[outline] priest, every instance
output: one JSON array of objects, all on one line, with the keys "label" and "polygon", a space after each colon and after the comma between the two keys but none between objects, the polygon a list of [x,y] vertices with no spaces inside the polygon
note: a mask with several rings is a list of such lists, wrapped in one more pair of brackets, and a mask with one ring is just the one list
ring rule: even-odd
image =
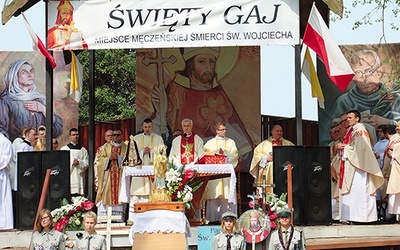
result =
[{"label": "priest", "polygon": [[107,208],[108,206],[112,206],[112,211],[114,215],[123,215],[124,211],[123,206],[119,201],[119,197],[123,167],[123,162],[128,148],[126,143],[122,140],[123,132],[119,129],[113,130],[113,140],[105,144],[102,147],[97,157],[97,164],[104,169],[104,173],[99,176],[99,187],[102,187],[97,191],[96,201],[100,215],[106,214]]},{"label": "priest", "polygon": [[198,135],[192,132],[193,126],[193,122],[190,118],[186,118],[182,120],[182,127],[183,135],[177,137],[173,140],[169,158],[169,162],[178,166],[180,166],[191,163],[196,162],[200,156],[202,156],[204,152],[203,141]]},{"label": "priest", "polygon": [[[134,136],[134,140],[136,143],[140,159],[142,160],[142,165],[153,165],[155,151],[165,144],[161,136],[153,133],[153,128],[154,128],[152,120],[147,118],[142,122],[142,127],[143,133],[140,133]],[[149,177],[132,177],[131,182],[130,193],[131,197],[130,202],[130,207],[129,220],[132,221],[134,216],[133,212],[134,210],[134,204],[137,202],[148,202],[149,195],[151,194],[151,182]]]},{"label": "priest", "polygon": [[[237,213],[237,209],[236,204],[228,203],[229,192],[230,182],[230,176],[222,179],[210,180],[207,185],[206,190],[207,190],[206,197],[207,202],[206,207],[206,219],[210,221],[217,221],[221,218],[222,214],[228,211],[235,213]],[[216,136],[208,141],[204,146],[205,152],[209,152],[217,154],[226,156],[226,163],[230,163],[235,168],[238,163],[238,151],[235,143],[231,138],[226,137],[227,129],[226,124],[221,122],[217,122],[215,126]]]},{"label": "priest", "polygon": [[69,135],[70,143],[62,147],[61,150],[66,150],[70,151],[70,191],[72,195],[84,195],[84,173],[88,167],[89,163],[89,156],[87,151],[84,147],[79,144],[79,132],[77,128],[71,128],[69,131]]},{"label": "priest", "polygon": [[[262,184],[264,176],[267,184],[273,184],[273,159],[272,150],[273,146],[295,146],[292,142],[283,138],[283,131],[281,125],[273,125],[271,131],[271,136],[266,140],[260,143],[254,150],[254,154],[251,162],[250,169],[250,174],[254,177],[257,184]],[[273,188],[267,188],[264,190],[268,193],[273,193]]]},{"label": "priest", "polygon": [[342,221],[357,222],[372,222],[377,221],[376,190],[382,186],[384,182],[383,176],[372,149],[368,133],[363,124],[359,122],[361,118],[361,113],[357,110],[352,110],[347,113],[347,119],[349,123],[349,127],[342,143],[337,144],[338,150],[343,150],[339,174],[339,190],[340,188],[339,205],[340,218]]}]

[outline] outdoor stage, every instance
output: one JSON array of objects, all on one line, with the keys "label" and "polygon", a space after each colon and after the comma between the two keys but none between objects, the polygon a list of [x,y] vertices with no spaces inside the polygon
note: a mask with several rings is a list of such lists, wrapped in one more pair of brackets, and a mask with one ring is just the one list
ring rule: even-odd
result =
[{"label": "outdoor stage", "polygon": [[[307,249],[349,249],[362,248],[366,249],[374,247],[383,247],[380,249],[400,249],[400,224],[365,225],[351,225],[333,224],[329,226],[313,226],[303,227],[303,231]],[[10,231],[6,232],[0,232],[0,249],[9,248],[28,248],[32,231]],[[111,247],[130,247],[129,234],[130,226],[112,228],[113,233],[118,233],[111,236]],[[191,232],[192,236],[188,239],[189,246],[197,246],[198,242],[197,231],[197,227],[191,227]],[[97,231],[102,234],[106,234],[106,229],[98,229]]]}]

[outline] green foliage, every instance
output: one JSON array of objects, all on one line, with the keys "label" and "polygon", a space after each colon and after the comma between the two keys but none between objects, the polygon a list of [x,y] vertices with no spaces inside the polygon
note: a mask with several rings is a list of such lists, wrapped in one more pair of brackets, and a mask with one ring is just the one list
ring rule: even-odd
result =
[{"label": "green foliage", "polygon": [[[369,5],[371,8],[363,17],[355,22],[353,26],[353,30],[358,28],[364,25],[371,25],[374,23],[382,23],[382,37],[384,38],[385,34],[384,30],[385,24],[389,24],[391,28],[395,30],[399,30],[398,16],[400,11],[400,0],[353,0],[352,5],[355,8],[361,5]],[[345,19],[350,16],[351,12],[345,7],[344,14]],[[333,16],[331,20],[335,21],[341,17]]]},{"label": "green foliage", "polygon": [[[135,117],[136,112],[135,99],[136,95],[135,86],[136,59],[134,50],[113,49],[115,50],[95,50],[95,121],[101,121]],[[89,108],[89,96],[88,92],[89,72],[89,51],[84,51],[79,54],[80,61],[84,67],[83,86],[83,91],[79,107],[79,124],[83,124],[88,122]]]}]

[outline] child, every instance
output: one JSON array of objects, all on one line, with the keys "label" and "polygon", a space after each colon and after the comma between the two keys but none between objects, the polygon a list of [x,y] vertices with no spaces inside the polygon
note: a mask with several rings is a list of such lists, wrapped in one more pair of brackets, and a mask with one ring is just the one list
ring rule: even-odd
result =
[{"label": "child", "polygon": [[222,215],[221,224],[221,232],[214,237],[213,246],[212,250],[233,250],[237,249],[244,250],[245,248],[245,242],[243,237],[237,231],[238,227],[237,222],[237,215],[229,211]]},{"label": "child", "polygon": [[85,230],[84,234],[78,233],[77,235],[76,242],[74,246],[74,250],[106,250],[106,244],[105,237],[96,233],[95,228],[96,223],[97,225],[97,217],[95,213],[91,211],[89,211],[83,215],[83,223]]},{"label": "child", "polygon": [[64,238],[62,233],[57,231],[53,227],[53,218],[49,209],[44,209],[40,211],[40,212],[38,217],[36,221],[37,231],[33,233],[29,249],[44,249],[65,250],[65,243]]},{"label": "child", "polygon": [[268,239],[267,243],[268,249],[285,250],[299,250],[304,249],[301,231],[295,229],[291,223],[291,213],[290,209],[285,208],[277,212],[278,220],[278,226],[277,230],[273,231]]}]

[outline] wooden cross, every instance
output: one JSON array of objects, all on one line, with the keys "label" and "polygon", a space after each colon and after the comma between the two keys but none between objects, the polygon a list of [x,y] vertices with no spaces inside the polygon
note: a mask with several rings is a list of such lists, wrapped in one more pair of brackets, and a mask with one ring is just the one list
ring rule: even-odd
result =
[{"label": "wooden cross", "polygon": [[[126,223],[112,223],[112,220],[120,220],[122,216],[118,215],[112,215],[112,206],[108,206],[107,208],[107,212],[105,216],[101,215],[102,216],[98,216],[98,220],[106,220],[106,224],[105,231],[99,228],[105,228],[100,224],[97,224],[96,227],[100,229],[99,230],[96,229],[96,233],[106,236],[106,240],[107,250],[111,250],[111,237],[114,235],[124,235],[129,234],[129,230],[124,230],[123,227]],[[112,230],[112,228],[118,228],[118,230]]]}]

